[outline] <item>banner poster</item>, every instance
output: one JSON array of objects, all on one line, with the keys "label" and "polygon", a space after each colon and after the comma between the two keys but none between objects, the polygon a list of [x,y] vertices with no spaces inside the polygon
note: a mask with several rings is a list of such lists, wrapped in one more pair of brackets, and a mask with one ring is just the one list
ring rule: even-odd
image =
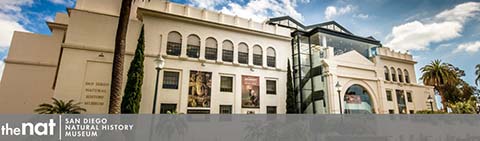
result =
[{"label": "banner poster", "polygon": [[210,107],[211,87],[212,78],[212,74],[211,72],[191,71],[190,70],[189,88],[188,107],[197,107],[208,108]]},{"label": "banner poster", "polygon": [[259,82],[259,77],[251,76],[242,76],[242,108],[258,108],[260,107],[260,103]]}]

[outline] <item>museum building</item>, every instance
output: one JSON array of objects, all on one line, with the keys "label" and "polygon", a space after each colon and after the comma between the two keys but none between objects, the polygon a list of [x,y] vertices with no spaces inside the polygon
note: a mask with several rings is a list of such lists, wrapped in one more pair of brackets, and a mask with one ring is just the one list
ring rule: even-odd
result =
[{"label": "museum building", "polygon": [[[417,84],[414,68],[415,62],[410,54],[397,52],[385,47],[373,37],[362,37],[355,35],[334,21],[307,26],[287,16],[274,18],[261,22],[166,1],[137,2],[132,7],[126,42],[126,53],[124,73],[124,86],[127,79],[127,72],[135,50],[142,26],[144,27],[145,45],[144,75],[140,113],[161,113],[172,112],[194,114],[245,114],[286,113],[287,73],[287,60],[291,62],[297,96],[297,105],[301,113],[331,114],[342,113],[410,114],[431,108],[426,98],[433,96],[433,88]],[[77,0],[75,7],[68,9],[68,14],[58,13],[54,21],[46,23],[53,34],[43,35],[15,31],[8,56],[5,60],[5,68],[0,86],[0,113],[31,113],[40,103],[49,103],[51,97],[66,100],[72,99],[78,102],[90,113],[108,113],[111,66],[113,58],[114,42],[121,0]],[[156,59],[164,59],[164,65],[157,78]]]}]

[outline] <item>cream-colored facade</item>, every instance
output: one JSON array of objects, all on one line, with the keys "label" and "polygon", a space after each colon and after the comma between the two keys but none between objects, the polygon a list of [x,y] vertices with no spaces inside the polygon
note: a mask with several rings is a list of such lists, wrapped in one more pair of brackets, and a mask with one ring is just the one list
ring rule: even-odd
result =
[{"label": "cream-colored facade", "polygon": [[[340,89],[341,101],[345,101],[345,96],[347,89],[353,85],[361,85],[370,95],[374,113],[385,114],[393,113],[398,114],[410,114],[420,110],[425,110],[430,109],[430,104],[426,102],[429,95],[433,97],[433,87],[420,85],[417,82],[415,78],[414,64],[416,64],[411,55],[403,53],[396,52],[386,47],[377,48],[378,55],[369,59],[366,58],[356,51],[351,51],[338,56],[333,55],[333,48],[326,49],[328,53],[322,63],[325,71],[324,78],[326,82],[328,97],[327,101],[331,101],[328,109],[330,113],[339,113],[338,90]],[[405,107],[402,112],[400,109],[399,99],[405,102]],[[343,106],[341,111],[345,112],[346,105],[342,102]],[[397,70],[401,70],[403,75],[399,75]],[[341,87],[337,88],[335,83],[339,83]],[[392,74],[392,68],[397,72]],[[397,81],[392,81],[394,76]],[[432,106],[436,109],[436,103]],[[310,112],[311,109],[307,109],[306,112]],[[386,73],[385,67],[389,69]],[[401,94],[404,99],[400,99]],[[407,71],[408,76],[404,75]],[[384,76],[387,75],[388,79]],[[316,109],[322,109],[320,107]],[[407,83],[407,78],[409,79]]]},{"label": "cream-colored facade", "polygon": [[[127,79],[126,75],[137,44],[142,25],[145,30],[145,50],[144,75],[140,113],[151,113],[154,100],[156,72],[154,60],[161,55],[165,60],[165,65],[159,76],[157,103],[155,113],[162,113],[162,105],[173,107],[176,112],[185,113],[200,111],[210,113],[220,113],[220,106],[231,107],[230,112],[239,114],[252,113],[265,113],[273,108],[276,113],[285,113],[287,64],[287,60],[293,60],[291,28],[268,22],[259,23],[251,20],[170,2],[163,1],[137,2],[133,6],[127,35],[124,74],[124,86]],[[68,14],[57,14],[55,21],[48,24],[52,32],[51,36],[15,32],[0,86],[1,105],[0,113],[31,113],[40,103],[49,103],[51,97],[67,100],[72,99],[81,103],[88,113],[108,113],[111,66],[113,55],[115,35],[121,0],[77,0],[76,7],[68,10]],[[328,53],[326,58],[316,61],[324,66],[323,75],[327,83],[323,86],[326,96],[324,112],[314,113],[338,113],[339,109],[338,98],[334,86],[337,81],[345,86],[341,92],[346,91],[349,85],[357,84],[367,88],[372,97],[375,113],[387,113],[392,109],[399,113],[394,94],[396,89],[412,93],[413,101],[407,103],[407,110],[424,110],[430,108],[425,103],[427,95],[433,95],[433,88],[416,84],[414,66],[415,62],[410,55],[394,52],[385,47],[378,49],[378,56],[367,58],[354,51],[338,55],[333,54],[333,47],[327,47]],[[191,93],[192,71],[206,72],[210,78],[209,85],[210,99],[205,107],[190,106],[189,94]],[[245,98],[241,97],[244,91],[243,76],[258,78],[258,107],[250,108],[243,107]],[[398,68],[409,71],[411,83],[403,83],[384,80],[384,66]],[[162,83],[167,83],[166,72],[178,74],[176,88],[167,87]],[[232,78],[231,92],[222,91],[222,77]],[[233,51],[231,61],[225,59],[224,50]],[[172,53],[169,47],[175,48],[174,45],[180,45],[179,55]],[[215,59],[206,50],[212,46],[216,47]],[[386,90],[392,90],[393,101],[386,100]],[[190,49],[198,46],[200,50],[192,57]],[[247,63],[239,52],[247,53]],[[271,90],[275,88],[275,94],[268,94],[267,90]],[[309,112],[310,105],[305,111]],[[270,85],[267,89],[267,81]]]}]

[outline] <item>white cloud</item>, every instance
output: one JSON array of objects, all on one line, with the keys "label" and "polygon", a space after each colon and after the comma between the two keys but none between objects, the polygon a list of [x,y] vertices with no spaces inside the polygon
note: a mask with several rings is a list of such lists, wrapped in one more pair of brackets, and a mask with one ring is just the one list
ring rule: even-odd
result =
[{"label": "white cloud", "polygon": [[402,51],[409,50],[427,50],[429,45],[433,43],[444,41],[459,37],[461,36],[461,32],[463,28],[466,21],[477,15],[480,10],[480,2],[468,2],[466,3],[460,4],[451,9],[443,11],[438,14],[432,19],[430,21],[422,22],[417,20],[393,27],[392,31],[386,39],[387,43],[386,45],[394,49]]},{"label": "white cloud", "polygon": [[347,6],[338,8],[334,6],[328,6],[326,9],[324,13],[326,21],[327,20],[331,20],[335,17],[350,13],[351,12],[353,12],[356,8],[355,6],[351,5],[345,5]]},{"label": "white cloud", "polygon": [[454,51],[454,53],[456,53],[464,51],[471,54],[478,52],[480,49],[480,41],[476,41],[474,42],[470,42],[458,45],[458,46]]},{"label": "white cloud", "polygon": [[49,0],[50,2],[55,4],[67,6],[65,7],[73,7],[74,3],[75,4],[74,0]]},{"label": "white cloud", "polygon": [[[18,22],[21,20],[26,20],[26,18],[22,15],[20,13],[22,10],[21,6],[29,6],[33,4],[33,0],[0,0],[0,52],[5,52],[7,51],[11,41],[14,31],[28,31]],[[0,81],[1,81],[5,64],[3,60],[6,56],[0,56]]]},{"label": "white cloud", "polygon": [[403,51],[410,50],[426,50],[428,45],[433,42],[437,42],[446,40],[461,36],[459,32],[461,31],[462,27],[461,23],[455,22],[446,22],[436,23],[424,24],[418,21],[414,21],[399,26],[395,26],[392,30],[393,39],[390,40],[387,44],[388,47],[391,47],[397,50]]},{"label": "white cloud", "polygon": [[52,16],[45,16],[44,20],[49,22],[53,22],[54,21],[54,17]]},{"label": "white cloud", "polygon": [[10,46],[11,39],[13,35],[14,31],[27,31],[19,22],[20,20],[25,19],[20,13],[21,12],[21,8],[20,6],[26,5],[30,5],[34,2],[31,0],[1,0],[0,3],[0,48],[6,48]]},{"label": "white cloud", "polygon": [[[197,7],[205,8],[219,11],[223,13],[233,15],[237,15],[244,18],[252,18],[253,21],[261,22],[271,17],[275,17],[288,15],[298,20],[303,21],[303,16],[295,9],[298,3],[308,3],[310,0],[252,0],[247,2],[243,5],[231,1],[217,0],[189,0],[189,3]],[[216,7],[220,7],[217,10]]]},{"label": "white cloud", "polygon": [[202,8],[205,8],[211,10],[215,10],[215,6],[222,4],[223,4],[227,1],[223,0],[190,0],[191,5]]},{"label": "white cloud", "polygon": [[33,0],[0,0],[0,11],[3,12],[13,11],[16,12],[20,12],[21,10],[20,6],[23,5],[29,5],[33,4]]},{"label": "white cloud", "polygon": [[367,14],[357,14],[353,16],[356,18],[363,19],[364,20],[369,18],[369,15]]},{"label": "white cloud", "polygon": [[18,18],[12,17],[11,15],[7,15],[3,13],[0,12],[0,48],[5,48],[10,46],[10,44],[14,31],[27,31],[23,26],[18,23]]},{"label": "white cloud", "polygon": [[446,10],[436,15],[435,18],[450,21],[457,21],[462,23],[466,21],[467,19],[475,16],[480,10],[480,2],[468,2],[466,3],[460,4],[456,6],[455,7],[455,8],[448,10]]}]

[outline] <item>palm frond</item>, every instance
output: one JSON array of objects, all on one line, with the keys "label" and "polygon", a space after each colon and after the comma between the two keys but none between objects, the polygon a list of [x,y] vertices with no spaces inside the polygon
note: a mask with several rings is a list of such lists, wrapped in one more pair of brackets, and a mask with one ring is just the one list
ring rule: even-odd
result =
[{"label": "palm frond", "polygon": [[34,112],[41,114],[79,114],[82,112],[86,112],[86,109],[85,109],[81,107],[80,106],[81,103],[74,103],[74,100],[69,100],[69,101],[65,103],[63,100],[59,100],[55,98],[52,98],[53,103],[51,104],[44,103],[39,105],[37,109],[34,110]]}]

